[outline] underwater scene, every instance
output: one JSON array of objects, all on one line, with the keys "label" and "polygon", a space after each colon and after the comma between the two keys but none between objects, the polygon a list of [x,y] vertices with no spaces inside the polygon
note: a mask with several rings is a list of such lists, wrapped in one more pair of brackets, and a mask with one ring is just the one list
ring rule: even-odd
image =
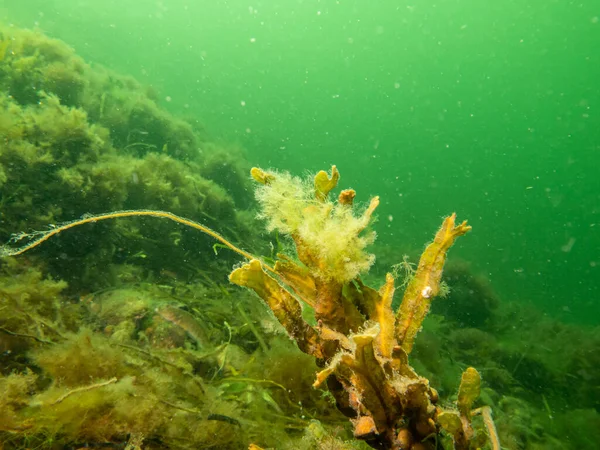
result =
[{"label": "underwater scene", "polygon": [[600,4],[596,2],[442,0],[438,1],[280,0],[258,1],[150,0],[0,0],[0,449],[198,449],[567,450],[600,448],[600,43]]}]

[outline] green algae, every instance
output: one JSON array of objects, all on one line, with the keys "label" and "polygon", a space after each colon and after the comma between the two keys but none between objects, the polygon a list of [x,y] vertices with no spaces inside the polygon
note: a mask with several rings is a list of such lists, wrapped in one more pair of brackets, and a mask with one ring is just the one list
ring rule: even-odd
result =
[{"label": "green algae", "polygon": [[[0,100],[0,190],[3,220],[0,226],[0,237],[6,241],[14,229],[32,229],[105,210],[149,208],[164,209],[186,216],[198,217],[218,230],[234,230],[231,234],[248,241],[255,239],[243,208],[249,206],[246,175],[235,171],[244,167],[241,158],[229,159],[230,177],[222,177],[214,162],[229,151],[208,140],[193,125],[171,115],[160,108],[151,93],[134,80],[86,63],[65,44],[33,31],[3,27],[1,31],[7,46],[0,67],[0,90],[6,94]],[[210,242],[205,237],[164,223],[130,221],[122,224],[103,224],[69,242],[57,243],[57,248],[69,254],[70,261],[51,265],[53,273],[69,282],[72,287],[85,285],[89,290],[104,285],[122,263],[144,267],[147,276],[155,276],[166,270],[187,279],[197,274],[193,266],[206,259],[188,248],[209,248]],[[172,236],[171,240],[152,240],[149,234],[139,232],[140,226],[155,230],[152,235]],[[222,265],[222,261],[214,260],[214,266]],[[105,267],[102,275],[96,267]],[[156,265],[158,255],[164,260]]]}]

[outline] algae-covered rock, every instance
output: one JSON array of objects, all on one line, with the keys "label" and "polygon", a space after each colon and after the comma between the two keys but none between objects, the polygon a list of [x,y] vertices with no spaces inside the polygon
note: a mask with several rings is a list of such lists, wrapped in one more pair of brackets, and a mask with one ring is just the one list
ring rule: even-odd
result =
[{"label": "algae-covered rock", "polygon": [[41,33],[9,27],[3,27],[0,31],[0,39],[2,51],[0,55],[0,86],[2,91],[8,93],[18,104],[25,105],[37,103],[40,91],[52,92],[61,98],[64,104],[74,107],[80,100],[86,85],[85,71],[86,65],[82,59],[75,57],[73,50],[61,41],[50,39]]},{"label": "algae-covered rock", "polygon": [[[242,210],[251,206],[246,175],[239,172],[245,165],[240,152],[234,154],[207,140],[202,128],[173,116],[161,108],[152,92],[130,77],[119,75],[101,67],[89,65],[64,43],[34,31],[2,26],[0,30],[0,188],[2,219],[0,223],[0,240],[5,241],[16,231],[38,230],[88,214],[127,209],[162,209],[197,220],[235,239],[253,240],[249,215]],[[145,277],[168,271],[186,279],[200,276],[194,266],[210,271],[210,263],[217,264],[208,238],[168,223],[134,219],[124,223],[93,225],[53,244],[44,250],[48,256],[65,256],[52,265],[53,273],[69,281],[72,287],[84,282],[88,289],[119,280],[117,263],[145,267]],[[226,167],[229,177],[222,177],[222,167]]]},{"label": "algae-covered rock", "polygon": [[27,370],[21,373],[13,373],[7,376],[0,376],[0,422],[2,425],[0,430],[5,430],[20,431],[22,419],[19,415],[19,411],[27,405],[27,399],[29,394],[34,388],[37,377],[31,371]]}]

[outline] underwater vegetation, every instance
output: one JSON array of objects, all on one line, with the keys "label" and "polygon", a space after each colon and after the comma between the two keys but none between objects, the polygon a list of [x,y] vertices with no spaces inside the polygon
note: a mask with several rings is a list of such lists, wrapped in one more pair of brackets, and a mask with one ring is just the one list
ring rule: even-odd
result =
[{"label": "underwater vegetation", "polygon": [[[285,173],[267,172],[254,167],[250,174],[260,185],[256,195],[268,228],[291,238],[295,245],[295,255],[277,254],[277,261],[273,267],[230,243],[219,235],[202,225],[166,212],[145,210],[108,213],[77,220],[30,236],[22,235],[17,240],[32,238],[31,242],[17,248],[3,247],[2,256],[16,256],[36,247],[50,238],[73,227],[104,220],[130,216],[151,216],[169,219],[204,232],[251,261],[232,271],[229,278],[232,283],[252,289],[266,303],[280,323],[302,351],[314,357],[320,369],[312,386],[319,387],[325,383],[339,410],[350,418],[354,428],[354,438],[366,441],[372,448],[395,449],[434,449],[438,447],[438,434],[443,430],[448,437],[447,448],[462,449],[480,448],[487,440],[493,449],[499,449],[500,445],[489,405],[474,410],[473,405],[480,395],[481,378],[476,369],[469,367],[463,372],[455,408],[438,406],[439,397],[426,378],[419,376],[407,361],[416,336],[429,310],[432,299],[439,294],[442,272],[448,251],[456,239],[471,229],[466,223],[455,224],[455,214],[446,218],[431,244],[423,252],[418,267],[406,288],[402,302],[396,313],[391,308],[395,288],[392,273],[387,274],[385,284],[378,290],[365,286],[359,275],[368,271],[375,258],[364,249],[374,240],[374,233],[367,229],[379,201],[378,197],[373,197],[362,215],[355,212],[353,203],[356,193],[349,189],[341,191],[336,202],[329,200],[329,194],[338,185],[339,173],[334,165],[329,176],[324,170],[317,174],[312,185]],[[181,326],[201,345],[209,341],[201,327]],[[182,323],[183,311],[166,312],[161,308],[158,314],[169,322]],[[307,320],[300,302],[313,311],[313,318]],[[479,431],[473,418],[478,415],[484,419]],[[117,375],[109,381],[117,383]]]},{"label": "underwater vegetation", "polygon": [[[177,287],[167,292],[153,285],[126,289],[110,289],[65,309],[69,302],[61,295],[66,283],[41,279],[39,271],[16,266],[15,260],[8,260],[7,275],[2,279],[0,340],[3,352],[0,382],[0,438],[3,448],[71,448],[95,445],[112,448],[131,447],[158,448],[245,448],[252,440],[274,445],[278,442],[289,442],[286,431],[308,428],[315,413],[323,420],[329,416],[332,424],[340,420],[325,411],[327,404],[317,392],[311,392],[307,373],[299,369],[311,366],[311,362],[290,351],[290,344],[265,313],[238,296],[229,295],[218,303],[211,300],[217,295],[202,285]],[[300,432],[296,443],[289,443],[287,448],[304,448],[302,441],[312,439],[307,430],[306,437]],[[277,430],[269,430],[274,420],[279,424]],[[250,315],[262,326],[246,321]],[[187,291],[194,291],[194,300]]]},{"label": "underwater vegetation", "polygon": [[[373,219],[379,199],[375,197],[362,209],[354,203],[355,191],[337,189],[340,174],[335,167],[303,181],[284,172],[252,170],[234,146],[212,142],[200,125],[177,119],[160,108],[155,94],[134,80],[84,62],[69,47],[38,32],[0,26],[0,238],[6,241],[0,260],[0,449],[118,448],[313,449],[568,449],[595,448],[600,440],[600,331],[563,324],[519,303],[500,300],[487,280],[465,261],[444,261],[452,243],[471,228],[449,215],[415,266],[389,245],[374,246]],[[258,232],[255,209],[271,235]],[[384,270],[377,286],[374,253]]]},{"label": "underwater vegetation", "polygon": [[[0,158],[0,239],[6,240],[15,229],[36,229],[44,225],[109,210],[150,208],[168,210],[175,214],[196,218],[236,240],[254,241],[253,230],[245,210],[250,204],[250,190],[245,161],[235,148],[210,142],[201,127],[174,117],[160,108],[154,94],[132,79],[86,63],[64,43],[37,32],[9,27],[0,27]],[[214,244],[202,235],[158,221],[131,221],[104,223],[66,241],[57,240],[47,249],[54,254],[69,254],[69,262],[63,257],[47,268],[56,276],[68,281],[71,288],[84,287],[91,291],[110,282],[117,282],[124,266],[158,279],[162,273],[172,273],[185,279],[197,276],[197,268],[203,267],[206,274],[234,261],[214,258],[212,267],[190,249]],[[152,233],[140,233],[142,228]]]},{"label": "underwater vegetation", "polygon": [[[375,196],[361,216],[353,212],[354,190],[341,190],[335,203],[327,198],[339,181],[339,173],[334,165],[329,176],[323,170],[314,177],[314,187],[284,174],[253,169],[252,177],[262,185],[256,194],[269,227],[291,237],[295,244],[297,261],[288,255],[278,255],[279,259],[269,274],[255,258],[229,275],[232,282],[252,289],[263,299],[303,352],[313,355],[324,368],[316,375],[315,388],[326,383],[339,409],[352,419],[355,437],[365,441],[374,448],[399,449],[437,448],[437,435],[442,429],[451,436],[454,449],[480,448],[482,440],[472,426],[473,404],[479,397],[481,377],[473,367],[464,370],[455,409],[445,409],[437,405],[439,396],[426,379],[419,376],[408,363],[408,356],[433,298],[439,294],[442,271],[447,252],[457,238],[471,230],[465,223],[455,225],[455,214],[446,218],[431,244],[423,252],[417,270],[407,286],[400,306],[395,313],[391,307],[395,288],[392,273],[387,274],[385,284],[377,291],[363,284],[360,275],[368,270],[374,259],[364,248],[374,240],[373,232],[365,231],[380,200]],[[492,447],[500,448],[489,407],[481,409]],[[314,310],[314,326],[305,321],[298,301],[291,291]],[[281,289],[280,279],[291,290]]]}]

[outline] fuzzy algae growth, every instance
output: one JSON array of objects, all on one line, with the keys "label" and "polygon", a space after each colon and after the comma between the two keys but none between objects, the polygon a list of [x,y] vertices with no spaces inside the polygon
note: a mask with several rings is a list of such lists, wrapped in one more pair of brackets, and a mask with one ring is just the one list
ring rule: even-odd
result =
[{"label": "fuzzy algae growth", "polygon": [[[373,263],[374,257],[365,250],[376,236],[368,227],[379,200],[375,196],[362,213],[357,214],[353,208],[354,190],[342,190],[336,202],[329,200],[329,194],[337,185],[339,173],[334,165],[330,175],[319,171],[312,184],[282,173],[252,169],[251,175],[259,184],[257,196],[267,228],[289,236],[295,244],[296,256],[279,254],[274,268],[238,248],[209,228],[163,211],[126,211],[93,216],[50,229],[34,236],[31,242],[17,249],[3,248],[3,256],[16,255],[35,247],[49,238],[67,229],[93,221],[137,215],[167,218],[209,234],[250,261],[230,273],[231,282],[249,288],[262,298],[301,350],[314,357],[321,369],[316,375],[315,387],[326,386],[335,399],[338,409],[352,421],[356,438],[364,441],[374,448],[395,449],[435,449],[440,432],[450,437],[452,447],[458,450],[482,447],[488,439],[483,430],[474,430],[471,421],[473,403],[479,395],[480,374],[473,368],[468,368],[463,375],[457,408],[444,408],[439,405],[437,391],[408,364],[408,356],[433,298],[439,293],[441,275],[447,252],[457,238],[472,229],[466,223],[456,224],[454,214],[446,218],[431,244],[424,251],[417,270],[407,288],[398,312],[393,312],[394,278],[388,273],[384,285],[378,290],[366,286],[360,278]],[[302,303],[314,310],[314,322],[305,320]],[[497,436],[491,435],[489,441],[492,448],[497,448]],[[495,434],[494,428],[487,426],[488,433]]]}]

